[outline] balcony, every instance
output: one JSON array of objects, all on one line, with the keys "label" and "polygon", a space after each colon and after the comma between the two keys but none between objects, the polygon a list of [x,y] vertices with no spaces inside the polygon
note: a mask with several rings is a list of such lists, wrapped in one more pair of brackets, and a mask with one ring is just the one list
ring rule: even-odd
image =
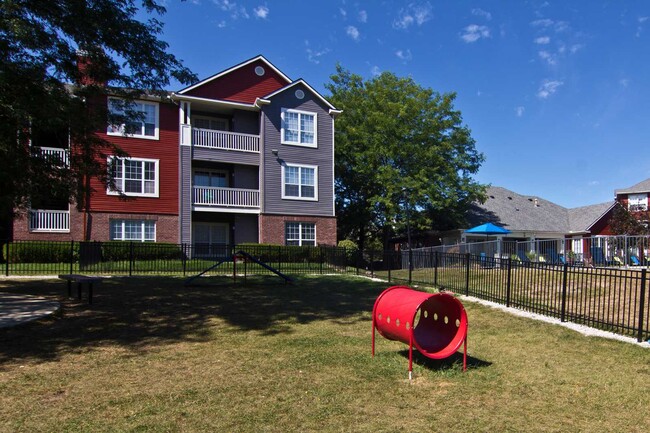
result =
[{"label": "balcony", "polygon": [[647,204],[642,203],[639,203],[635,204],[630,204],[629,207],[629,211],[632,212],[643,212],[648,210],[648,208]]},{"label": "balcony", "polygon": [[53,210],[29,210],[29,232],[59,232],[61,233],[70,231],[70,215],[69,211]]},{"label": "balcony", "polygon": [[204,206],[218,208],[260,209],[259,199],[260,195],[259,190],[244,189],[236,188],[212,187],[204,187],[194,186],[193,204],[196,206]]},{"label": "balcony", "polygon": [[69,154],[67,149],[52,147],[39,147],[35,146],[31,148],[34,155],[45,159],[49,159],[59,163],[58,166],[61,167],[69,167]]},{"label": "balcony", "polygon": [[214,149],[253,153],[259,153],[260,149],[260,135],[238,133],[234,132],[205,129],[197,128],[193,128],[188,125],[181,125],[181,142],[185,145],[189,145],[191,140],[191,144],[195,146],[210,148]]}]

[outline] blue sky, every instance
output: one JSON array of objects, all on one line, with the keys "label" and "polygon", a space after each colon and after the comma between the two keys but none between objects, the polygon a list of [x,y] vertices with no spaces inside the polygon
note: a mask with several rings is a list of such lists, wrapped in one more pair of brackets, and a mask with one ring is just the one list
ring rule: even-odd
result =
[{"label": "blue sky", "polygon": [[170,44],[170,50],[202,79],[260,53],[292,79],[303,78],[322,94],[337,62],[367,79],[383,71],[411,77],[420,85],[441,92],[457,92],[456,105],[486,161],[475,179],[522,194],[537,195],[566,207],[575,207],[613,200],[614,189],[628,187],[650,177],[650,1],[513,1],[381,1],[319,0],[299,1],[216,0],[166,0],[164,39]]}]

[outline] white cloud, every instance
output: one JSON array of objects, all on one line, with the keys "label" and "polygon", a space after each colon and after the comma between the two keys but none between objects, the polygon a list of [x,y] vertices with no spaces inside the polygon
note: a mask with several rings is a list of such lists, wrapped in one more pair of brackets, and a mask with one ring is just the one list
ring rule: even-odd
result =
[{"label": "white cloud", "polygon": [[600,181],[596,180],[593,180],[588,182],[588,186],[598,186],[600,185]]},{"label": "white cloud", "polygon": [[626,78],[624,78],[619,80],[619,83],[622,87],[627,88],[630,82],[630,80]]},{"label": "white cloud", "polygon": [[268,16],[269,12],[270,12],[268,7],[261,5],[256,8],[253,11],[256,17],[262,19],[266,19]]},{"label": "white cloud", "polygon": [[573,44],[575,45],[571,45],[571,46],[569,49],[570,53],[573,54],[575,53],[584,47],[584,44]]},{"label": "white cloud", "polygon": [[539,20],[532,21],[530,24],[535,27],[542,27],[544,28],[549,27],[553,25],[553,21],[550,19],[537,19]]},{"label": "white cloud", "polygon": [[358,18],[360,22],[365,23],[367,22],[367,17],[368,19],[367,13],[365,10],[361,10],[358,14]]},{"label": "white cloud", "polygon": [[244,6],[238,6],[237,3],[229,0],[212,0],[214,4],[218,6],[222,10],[226,12],[230,13],[230,17],[235,20],[240,18],[245,19],[251,18]]},{"label": "white cloud", "polygon": [[405,50],[407,51],[401,50],[397,50],[395,53],[396,56],[400,59],[404,61],[408,61],[412,60],[412,55],[410,49]]},{"label": "white cloud", "polygon": [[431,19],[432,15],[432,8],[431,3],[427,2],[422,4],[411,3],[404,9],[400,10],[398,16],[393,23],[393,27],[397,29],[408,29],[411,25],[416,24],[420,26]]},{"label": "white cloud", "polygon": [[472,24],[464,28],[464,33],[462,33],[460,37],[467,43],[472,43],[482,38],[490,38],[490,31],[488,27],[474,24]]},{"label": "white cloud", "polygon": [[515,112],[517,117],[521,117],[523,116],[525,111],[525,107],[521,106],[517,106],[516,108],[515,106]]},{"label": "white cloud", "polygon": [[472,9],[471,13],[476,16],[481,16],[485,18],[489,21],[492,18],[491,13],[486,11],[479,8],[475,8],[473,9]]},{"label": "white cloud", "polygon": [[217,27],[220,28],[224,28],[226,27],[226,23],[225,20],[221,20],[221,21],[217,23]]},{"label": "white cloud", "polygon": [[541,99],[546,99],[557,92],[558,88],[564,84],[562,81],[544,79],[539,88],[537,93],[537,97]]},{"label": "white cloud", "polygon": [[370,71],[373,76],[377,76],[381,74],[381,72],[380,68],[376,65],[372,67]]},{"label": "white cloud", "polygon": [[546,36],[541,36],[543,37],[539,37],[534,40],[534,43],[542,45],[549,44],[550,42],[550,37]]},{"label": "white cloud", "polygon": [[564,21],[554,21],[545,17],[544,19],[540,19],[530,22],[531,26],[539,28],[551,29],[559,33],[568,30],[569,26],[568,22]]},{"label": "white cloud", "polygon": [[538,52],[539,57],[547,63],[547,64],[552,65],[556,65],[557,63],[557,56],[545,50],[543,50]]},{"label": "white cloud", "polygon": [[650,19],[650,17],[646,16],[642,17],[639,17],[638,20],[639,23],[643,23],[649,19]]},{"label": "white cloud", "polygon": [[348,26],[346,29],[346,34],[352,38],[353,40],[358,41],[360,37],[360,33],[358,29],[354,26]]},{"label": "white cloud", "polygon": [[341,8],[339,8],[339,11],[342,17],[345,19],[347,18],[347,11],[345,9]]}]

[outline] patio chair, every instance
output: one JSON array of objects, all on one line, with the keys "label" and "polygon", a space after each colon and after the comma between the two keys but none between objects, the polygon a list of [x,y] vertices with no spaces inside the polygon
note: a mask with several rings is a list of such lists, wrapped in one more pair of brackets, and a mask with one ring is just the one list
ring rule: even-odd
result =
[{"label": "patio chair", "polygon": [[636,255],[631,255],[630,258],[631,263],[633,266],[637,266],[641,265],[641,263],[639,259]]},{"label": "patio chair", "polygon": [[617,256],[614,256],[612,261],[614,265],[619,266],[625,266],[625,265],[621,258]]},{"label": "patio chair", "polygon": [[606,265],[607,263],[601,247],[591,247],[592,262],[594,266],[602,265]]}]

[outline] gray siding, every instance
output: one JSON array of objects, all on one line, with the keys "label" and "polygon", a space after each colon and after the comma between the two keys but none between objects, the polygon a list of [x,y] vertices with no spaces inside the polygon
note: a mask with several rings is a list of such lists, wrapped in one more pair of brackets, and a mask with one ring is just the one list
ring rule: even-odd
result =
[{"label": "gray siding", "polygon": [[180,243],[191,243],[192,197],[192,165],[191,148],[188,146],[180,146],[179,177],[180,181],[179,202],[180,207],[179,211]]},{"label": "gray siding", "polygon": [[[264,106],[263,111],[263,128],[261,148],[263,165],[263,198],[262,213],[269,214],[334,216],[333,195],[333,120],[328,111],[329,109],[305,87],[301,85],[296,85],[274,96],[270,105]],[[281,144],[281,108],[295,109],[317,113],[317,148],[313,148]],[[285,163],[318,166],[318,201],[307,201],[282,199],[282,191],[281,166]],[[301,89],[305,94],[305,98],[300,100],[295,97],[296,89]],[[276,149],[280,152],[277,158],[271,153],[272,149]]]},{"label": "gray siding", "polygon": [[238,244],[241,243],[258,243],[258,215],[235,215],[234,234],[234,243]]},{"label": "gray siding", "polygon": [[196,160],[217,162],[252,165],[259,166],[260,162],[260,156],[258,153],[234,151],[216,149],[194,146],[193,149],[193,158]]},{"label": "gray siding", "polygon": [[234,110],[232,117],[232,132],[236,132],[241,133],[259,135],[259,113],[257,112],[240,110]]}]

